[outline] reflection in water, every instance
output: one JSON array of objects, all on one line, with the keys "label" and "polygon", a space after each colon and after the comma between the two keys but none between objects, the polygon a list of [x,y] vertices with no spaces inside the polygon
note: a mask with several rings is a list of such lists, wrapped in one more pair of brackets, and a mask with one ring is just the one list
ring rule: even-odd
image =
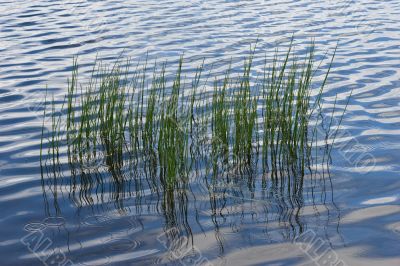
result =
[{"label": "reflection in water", "polygon": [[[337,144],[345,148],[342,152],[333,151],[335,165],[332,177],[335,187],[335,201],[339,204],[342,215],[368,207],[382,206],[356,215],[363,218],[345,217],[356,223],[345,224],[341,218],[341,232],[345,235],[346,247],[337,249],[340,256],[350,257],[347,263],[357,265],[364,264],[399,265],[399,212],[390,214],[399,204],[399,178],[400,166],[397,156],[400,146],[398,126],[400,122],[399,88],[400,1],[281,1],[133,1],[129,0],[107,1],[69,1],[67,6],[58,1],[37,0],[33,1],[18,1],[1,1],[2,13],[2,38],[0,78],[1,140],[0,148],[1,194],[1,237],[2,265],[37,264],[37,259],[23,260],[30,252],[17,241],[23,228],[27,222],[42,221],[43,197],[37,194],[41,182],[37,174],[37,146],[40,133],[42,106],[46,84],[54,91],[56,100],[63,98],[65,81],[70,72],[71,55],[79,53],[82,66],[79,73],[84,74],[90,72],[92,60],[98,53],[102,59],[113,61],[123,50],[125,55],[143,59],[148,51],[150,58],[177,60],[182,53],[195,65],[203,59],[198,56],[206,54],[208,63],[223,66],[233,57],[233,67],[242,67],[242,56],[248,52],[249,43],[258,35],[262,43],[258,46],[270,56],[275,42],[283,42],[295,32],[299,46],[304,47],[310,36],[315,37],[318,44],[324,46],[316,53],[322,57],[328,47],[333,49],[339,39],[340,45],[324,96],[325,102],[332,103],[337,93],[340,101],[344,100],[350,89],[354,87],[354,94],[343,126],[349,134],[336,139]],[[227,220],[217,217],[221,237],[225,237],[225,254],[237,253],[236,258],[247,258],[253,255],[259,261],[244,261],[253,264],[293,264],[298,262],[297,257],[283,248],[264,243],[257,249],[244,237],[238,241],[238,237],[253,233],[265,237],[257,221],[261,221],[260,213],[269,213],[267,231],[273,241],[279,208],[269,206],[264,201],[251,206],[247,199],[242,209],[247,210],[242,227],[236,226],[242,221],[237,213],[240,208],[224,208],[221,212]],[[70,198],[70,171],[66,169],[59,180],[49,179],[45,169],[43,183],[49,206],[47,213],[55,217],[55,202],[68,225],[76,225],[81,220],[98,227],[104,215],[125,219],[117,212],[110,215],[110,210],[115,210],[113,200],[108,204],[100,204],[102,193],[107,203],[109,175],[103,174],[103,192],[98,190],[99,200],[93,192],[92,211],[82,203],[79,214],[74,214],[79,201],[79,185],[75,189],[76,204]],[[326,175],[326,184],[316,181],[303,183],[303,209],[299,211],[300,220],[310,228],[313,224],[326,225],[325,210],[317,204],[321,202],[320,190],[324,187],[328,190],[326,202],[332,217],[336,216],[336,209],[331,205],[330,184]],[[146,239],[155,239],[151,232],[164,226],[152,222],[161,210],[161,194],[152,196],[151,190],[144,190],[137,205],[135,193],[123,200],[126,213],[138,213],[146,227]],[[191,188],[197,200],[198,220],[206,233],[214,227],[210,218],[208,190],[197,189],[194,183]],[[375,168],[357,164],[356,159],[366,153],[370,153],[377,159]],[[226,196],[230,196],[240,190],[245,197],[251,197],[245,181],[227,191]],[[310,207],[313,193],[321,222],[310,219],[309,215],[317,212]],[[262,197],[261,174],[254,190],[254,202]],[[81,226],[80,239],[85,232],[96,241],[96,231]],[[188,218],[193,234],[202,234],[195,220]],[[194,216],[193,196],[188,192],[189,216]],[[139,182],[129,180],[123,184],[135,192]],[[56,202],[53,198],[53,182],[57,183]],[[243,233],[228,234],[225,229],[235,229]],[[99,31],[99,19],[108,19]],[[52,240],[64,239],[64,235],[53,235]],[[246,231],[246,221],[252,224],[252,231]],[[214,243],[208,243],[209,251],[218,246]],[[113,225],[122,228],[126,226],[121,222]],[[92,252],[87,250],[80,254],[89,256]],[[281,254],[278,262],[273,254]],[[96,223],[91,212],[99,217]],[[234,241],[242,244],[229,247]],[[213,233],[205,240],[214,239]],[[195,243],[204,242],[202,237]],[[266,179],[267,189],[270,181]],[[244,252],[236,253],[239,248]],[[235,214],[235,220],[229,220]]]},{"label": "reflection in water", "polygon": [[[158,215],[162,215],[166,241],[170,248],[195,245],[193,231],[204,232],[212,228],[221,253],[224,252],[225,238],[228,229],[233,233],[248,230],[256,239],[266,241],[291,241],[307,229],[309,225],[319,224],[326,231],[331,223],[339,220],[340,216],[339,209],[334,205],[329,172],[326,167],[308,167],[304,175],[296,175],[289,171],[267,172],[260,174],[262,170],[254,168],[244,171],[236,169],[221,170],[222,166],[215,167],[206,162],[209,158],[201,156],[201,151],[192,160],[191,166],[177,186],[172,189],[162,184],[156,177],[160,172],[150,159],[142,161],[143,165],[139,167],[132,161],[124,163],[122,168],[109,168],[105,164],[90,168],[78,168],[68,164],[55,165],[50,164],[43,167],[42,187],[47,212],[49,216],[63,217],[63,213],[59,202],[67,197],[76,208],[76,215],[80,216],[81,210],[89,208],[92,217],[101,217],[113,209],[117,211],[113,219],[120,219],[125,216],[138,217],[154,212]],[[326,232],[326,236],[329,241],[330,235]],[[257,228],[249,228],[249,224]],[[202,217],[208,217],[208,221]]]},{"label": "reflection in water", "polygon": [[[43,118],[50,117],[52,128],[42,135],[41,152],[42,184],[47,214],[62,218],[64,197],[74,204],[77,216],[88,210],[94,215],[113,212],[114,219],[129,216],[142,217],[151,214],[164,217],[158,228],[163,226],[167,243],[178,243],[177,246],[195,246],[195,234],[213,232],[222,254],[226,245],[225,234],[247,231],[259,242],[262,235],[275,241],[291,241],[305,231],[310,223],[324,224],[325,231],[331,221],[331,211],[339,212],[334,203],[329,169],[331,148],[336,132],[331,132],[336,102],[329,111],[331,117],[323,118],[321,98],[324,83],[320,86],[319,93],[311,101],[311,82],[313,70],[313,46],[311,46],[303,64],[289,63],[291,47],[282,62],[276,57],[270,72],[264,66],[263,81],[251,81],[252,51],[239,78],[229,78],[230,69],[221,81],[215,80],[210,93],[207,81],[201,90],[199,83],[203,65],[196,70],[188,96],[185,91],[181,57],[177,73],[171,83],[167,83],[164,64],[159,72],[155,65],[150,87],[145,86],[147,65],[135,72],[133,79],[128,79],[128,63],[125,72],[117,63],[110,72],[95,64],[93,75],[84,91],[78,92],[78,70],[76,60],[65,101],[62,105],[60,114],[56,114],[54,99],[50,115],[45,112]],[[248,228],[255,224],[257,228]],[[47,148],[47,155],[42,155]]]}]

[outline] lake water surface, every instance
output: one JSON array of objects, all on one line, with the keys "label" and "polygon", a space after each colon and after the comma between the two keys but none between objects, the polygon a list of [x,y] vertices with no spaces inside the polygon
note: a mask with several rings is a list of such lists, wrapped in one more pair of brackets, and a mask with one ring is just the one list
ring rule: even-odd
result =
[{"label": "lake water surface", "polygon": [[[0,245],[1,265],[56,265],[60,262],[77,265],[189,265],[209,263],[213,265],[324,265],[330,260],[345,265],[400,265],[400,84],[400,2],[395,0],[377,1],[370,0],[354,1],[276,1],[249,0],[245,1],[187,1],[119,0],[91,1],[87,0],[35,1],[3,0],[0,4]],[[66,81],[70,75],[73,55],[79,55],[80,73],[87,77],[96,57],[111,62],[121,55],[142,61],[147,55],[152,60],[175,62],[183,53],[189,70],[204,59],[207,65],[215,64],[215,72],[232,59],[233,68],[239,68],[252,45],[258,38],[256,66],[262,64],[265,54],[272,57],[275,47],[287,46],[292,34],[299,51],[315,38],[317,59],[322,59],[327,51],[329,57],[338,43],[338,48],[323,100],[330,105],[338,94],[338,108],[343,107],[352,89],[353,94],[342,123],[342,134],[333,150],[329,176],[305,184],[301,205],[270,189],[262,188],[258,181],[252,189],[243,181],[231,186],[221,186],[212,196],[194,178],[191,192],[175,199],[173,211],[160,202],[160,196],[145,190],[139,197],[131,183],[120,187],[106,181],[104,186],[93,187],[96,177],[91,177],[72,191],[69,183],[59,184],[48,178],[42,179],[39,164],[39,151],[43,111],[40,107],[47,86],[59,101],[66,92]],[[305,248],[304,243],[311,243],[311,249]],[[325,60],[320,68],[327,69]],[[324,251],[318,250],[319,242]]]}]

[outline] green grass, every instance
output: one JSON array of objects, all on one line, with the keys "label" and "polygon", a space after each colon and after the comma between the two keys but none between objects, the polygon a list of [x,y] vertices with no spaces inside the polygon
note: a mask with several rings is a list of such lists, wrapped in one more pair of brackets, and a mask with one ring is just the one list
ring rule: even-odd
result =
[{"label": "green grass", "polygon": [[[225,173],[232,175],[255,171],[260,174],[271,173],[271,179],[285,179],[283,172],[301,177],[312,161],[312,147],[316,145],[314,135],[316,126],[315,119],[321,111],[321,99],[330,68],[319,88],[317,95],[312,97],[314,67],[314,47],[312,43],[306,56],[296,57],[292,51],[292,44],[283,59],[275,55],[273,62],[265,62],[263,72],[257,76],[252,72],[255,54],[255,47],[246,60],[241,75],[233,76],[230,63],[222,77],[215,75],[213,83],[203,78],[204,62],[197,69],[188,87],[184,73],[184,57],[180,59],[173,80],[169,81],[167,73],[167,64],[157,64],[149,71],[147,59],[143,66],[138,65],[134,71],[130,70],[131,61],[119,62],[109,67],[96,60],[89,82],[83,84],[79,82],[78,62],[74,59],[72,75],[68,83],[67,93],[61,112],[56,113],[54,99],[51,114],[45,111],[44,117],[51,116],[51,129],[47,134],[43,129],[40,150],[41,166],[45,157],[55,167],[59,164],[62,156],[60,149],[66,148],[69,167],[85,172],[90,171],[85,166],[93,162],[101,161],[105,170],[115,173],[129,163],[135,171],[148,167],[153,174],[152,185],[160,184],[168,190],[187,184],[189,172],[199,156],[206,159],[206,168],[213,171],[213,178],[217,179]],[[44,155],[45,146],[49,149]],[[122,178],[113,174],[116,179]]]}]

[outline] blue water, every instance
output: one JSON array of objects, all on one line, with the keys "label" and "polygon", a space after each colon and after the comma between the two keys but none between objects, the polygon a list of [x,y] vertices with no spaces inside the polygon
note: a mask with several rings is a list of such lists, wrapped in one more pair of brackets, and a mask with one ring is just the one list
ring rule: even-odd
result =
[{"label": "blue water", "polygon": [[[297,244],[307,240],[297,239],[299,232],[312,232],[328,252],[347,265],[400,265],[400,188],[398,155],[400,151],[400,1],[290,1],[201,1],[156,1],[110,0],[104,1],[70,0],[51,1],[47,0],[27,1],[14,0],[0,2],[0,245],[1,265],[121,265],[188,265],[209,263],[213,265],[314,265],[323,253],[306,251]],[[342,123],[342,129],[332,153],[330,179],[323,179],[304,189],[304,204],[294,209],[287,199],[276,197],[258,186],[251,192],[245,182],[216,192],[214,200],[197,183],[187,200],[177,200],[176,206],[188,207],[185,215],[177,209],[175,218],[160,205],[159,198],[148,191],[141,199],[132,191],[117,201],[114,187],[92,195],[84,195],[85,190],[78,186],[74,192],[68,184],[54,185],[54,181],[46,179],[42,182],[39,164],[39,151],[42,121],[42,107],[46,85],[57,101],[63,99],[74,56],[78,55],[82,78],[87,77],[96,57],[111,62],[122,55],[137,60],[149,59],[174,63],[183,53],[188,72],[203,60],[217,72],[231,60],[234,68],[240,67],[252,44],[258,39],[255,69],[263,63],[264,55],[271,58],[276,47],[286,47],[292,35],[299,54],[313,38],[317,48],[316,55],[318,60],[331,56],[337,44],[337,53],[323,98],[328,107],[338,96],[338,108],[343,108],[352,89],[353,93]],[[174,224],[182,230],[178,240],[190,239],[189,246],[177,247],[166,241],[168,235],[174,235]],[[321,63],[321,70],[327,69],[328,59]]]}]

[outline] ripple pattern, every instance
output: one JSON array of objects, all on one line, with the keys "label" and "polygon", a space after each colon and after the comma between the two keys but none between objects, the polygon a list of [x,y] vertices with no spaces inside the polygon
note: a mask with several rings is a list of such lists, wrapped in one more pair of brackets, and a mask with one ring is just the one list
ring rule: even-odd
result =
[{"label": "ripple pattern", "polygon": [[[397,155],[400,151],[400,0],[377,1],[373,0],[348,1],[276,0],[250,0],[246,1],[226,0],[159,1],[151,0],[109,0],[101,1],[79,0],[39,1],[5,0],[0,2],[0,131],[0,208],[2,212],[0,219],[0,247],[4,265],[15,264],[14,258],[27,265],[37,262],[37,258],[21,247],[20,239],[27,232],[37,232],[49,227],[54,234],[59,228],[66,228],[72,224],[56,214],[43,221],[43,199],[38,162],[44,95],[46,86],[58,102],[62,101],[74,56],[79,55],[80,73],[87,76],[96,56],[105,61],[112,61],[122,54],[135,60],[143,60],[148,52],[149,59],[175,61],[184,53],[188,68],[194,67],[205,58],[207,64],[215,64],[215,70],[232,59],[234,68],[239,67],[250,46],[258,40],[257,50],[261,56],[255,62],[256,67],[263,64],[264,54],[271,58],[276,45],[286,45],[293,34],[299,53],[314,37],[317,49],[317,59],[323,60],[325,54],[331,55],[338,43],[338,49],[324,99],[327,106],[332,105],[338,94],[338,108],[343,108],[350,91],[354,91],[338,139],[340,149],[334,151],[335,163],[334,169],[342,174],[336,181],[336,193],[342,206],[362,207],[354,203],[370,200],[362,196],[377,190],[375,198],[395,196],[399,188],[398,175],[400,168]],[[118,262],[136,261],[145,265],[154,261],[137,259],[154,256],[159,251],[144,241],[125,237],[132,235],[145,235],[144,230],[124,225],[120,231],[110,227],[114,222],[97,212],[81,221],[72,222],[76,239],[70,239],[75,251],[68,253],[74,258],[85,256],[84,265],[102,265]],[[154,202],[142,210],[148,223],[156,225],[158,204]],[[223,211],[218,219],[225,219],[223,215],[240,216],[241,210],[231,206]],[[246,234],[246,230],[227,233],[228,239],[239,240],[238,234]],[[107,256],[99,260],[96,252],[104,252]],[[210,210],[205,206],[201,213],[210,216]],[[104,228],[113,234],[98,233]],[[156,238],[157,234],[151,230],[149,237]],[[322,61],[321,68],[326,70],[327,62]],[[94,236],[101,244],[92,244]],[[62,204],[72,209],[67,200]],[[230,224],[228,228],[235,228],[237,224]],[[209,251],[210,256],[220,256]],[[207,239],[215,237],[207,234]],[[64,248],[71,245],[63,243]]]}]

